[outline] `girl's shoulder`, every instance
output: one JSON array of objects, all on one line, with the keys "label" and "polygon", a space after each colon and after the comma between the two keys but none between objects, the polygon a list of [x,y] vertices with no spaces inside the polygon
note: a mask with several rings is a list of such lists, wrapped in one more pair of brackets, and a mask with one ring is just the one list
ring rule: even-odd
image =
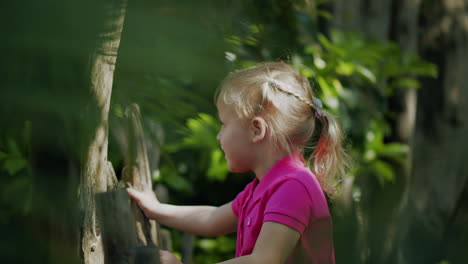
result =
[{"label": "girl's shoulder", "polygon": [[273,200],[273,204],[277,204],[281,201],[291,206],[304,209],[305,208],[309,208],[312,216],[327,216],[329,213],[326,198],[317,180],[311,171],[304,170],[300,170],[281,176],[281,180],[272,185],[269,194],[269,200]]},{"label": "girl's shoulder", "polygon": [[288,172],[284,174],[284,181],[293,180],[297,181],[301,183],[306,186],[316,186],[316,185],[320,186],[318,181],[316,177],[309,168],[305,167],[300,167],[302,168],[297,168]]},{"label": "girl's shoulder", "polygon": [[273,189],[286,188],[290,189],[295,186],[295,190],[298,192],[304,191],[308,193],[309,196],[313,196],[323,193],[320,184],[314,174],[307,168],[300,168],[300,169],[289,171],[291,172],[286,173],[280,177],[278,177],[276,181],[272,185]]}]

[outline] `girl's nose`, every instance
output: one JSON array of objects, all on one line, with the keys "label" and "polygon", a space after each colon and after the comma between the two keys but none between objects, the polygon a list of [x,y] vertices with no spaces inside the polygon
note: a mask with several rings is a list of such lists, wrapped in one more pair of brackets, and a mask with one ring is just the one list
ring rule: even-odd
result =
[{"label": "girl's nose", "polygon": [[220,137],[221,131],[219,131],[216,137],[217,141],[220,141]]}]

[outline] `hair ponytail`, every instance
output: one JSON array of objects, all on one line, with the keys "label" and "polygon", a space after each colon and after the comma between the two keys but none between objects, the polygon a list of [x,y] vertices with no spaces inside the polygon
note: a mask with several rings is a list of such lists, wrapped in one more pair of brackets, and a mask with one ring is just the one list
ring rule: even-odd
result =
[{"label": "hair ponytail", "polygon": [[322,123],[322,127],[316,148],[308,159],[308,163],[313,165],[312,169],[318,180],[324,192],[332,196],[336,191],[336,185],[345,174],[351,165],[350,159],[343,146],[343,142],[344,134],[336,118],[326,111],[322,110],[322,116],[319,118]]}]

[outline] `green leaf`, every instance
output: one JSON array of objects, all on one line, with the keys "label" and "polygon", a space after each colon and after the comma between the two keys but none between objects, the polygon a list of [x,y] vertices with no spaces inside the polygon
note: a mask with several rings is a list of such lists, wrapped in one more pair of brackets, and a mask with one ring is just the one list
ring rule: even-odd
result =
[{"label": "green leaf", "polygon": [[408,153],[409,149],[408,145],[406,144],[399,143],[393,142],[395,143],[388,143],[384,145],[380,151],[380,154],[383,154],[389,156],[404,155]]},{"label": "green leaf", "polygon": [[336,73],[347,76],[349,76],[353,74],[355,70],[355,66],[353,63],[349,63],[344,61],[339,61],[337,66],[336,69]]},{"label": "green leaf", "polygon": [[323,34],[319,34],[318,36],[318,40],[320,44],[321,44],[326,48],[330,50],[333,50],[333,45]]},{"label": "green leaf", "polygon": [[333,89],[334,88],[336,95],[340,95],[343,91],[343,87],[342,84],[339,79],[333,78],[331,81]]},{"label": "green leaf", "polygon": [[260,33],[263,29],[263,26],[260,24],[257,25],[255,24],[251,25],[249,26],[251,27],[249,27],[252,34],[256,34]]},{"label": "green leaf", "polygon": [[375,151],[376,153],[380,150],[383,143],[383,134],[380,128],[375,124],[373,128],[366,133],[366,141],[365,145],[366,149]]},{"label": "green leaf", "polygon": [[317,82],[319,85],[324,97],[333,97],[337,96],[335,89],[332,87],[332,83],[328,82],[330,81],[321,76],[317,76]]},{"label": "green leaf", "polygon": [[416,89],[420,87],[420,83],[417,79],[408,77],[401,77],[403,78],[399,78],[394,81],[393,81],[391,85],[396,88],[401,88]]},{"label": "green leaf", "polygon": [[245,39],[245,43],[252,46],[257,46],[258,42],[259,41],[255,38],[251,36],[249,36]]},{"label": "green leaf", "polygon": [[228,168],[226,160],[224,159],[224,155],[221,149],[216,149],[212,151],[211,156],[210,164],[207,173],[208,178],[211,179],[221,181],[225,180],[226,177],[228,173]]},{"label": "green leaf", "polygon": [[10,157],[6,159],[5,158],[3,165],[4,169],[6,169],[10,175],[14,175],[15,174],[27,166],[27,160],[23,159],[25,158],[17,157]]},{"label": "green leaf", "polygon": [[119,104],[115,104],[114,109],[114,114],[119,118],[123,118],[123,110],[121,105]]},{"label": "green leaf", "polygon": [[235,35],[232,35],[226,38],[225,39],[226,42],[232,44],[236,46],[241,46],[242,44],[241,38]]},{"label": "green leaf", "polygon": [[313,55],[320,54],[322,53],[320,49],[320,46],[316,45],[307,45],[304,50],[305,54]]},{"label": "green leaf", "polygon": [[189,118],[186,122],[186,129],[183,133],[186,135],[183,139],[183,146],[190,148],[214,148],[218,146],[218,143],[216,139],[216,135],[219,129],[219,124],[216,119],[212,116],[204,113],[199,113],[197,118]]},{"label": "green leaf", "polygon": [[377,80],[377,79],[373,72],[368,68],[361,65],[356,65],[356,70],[364,77],[372,83],[375,84]]},{"label": "green leaf", "polygon": [[217,245],[217,243],[215,239],[209,238],[206,238],[198,240],[198,247],[199,247],[206,251],[213,251],[216,249]]},{"label": "green leaf", "polygon": [[404,164],[405,162],[405,158],[409,152],[409,146],[405,144],[399,143],[393,142],[395,143],[388,143],[381,146],[378,151],[378,155],[381,157],[385,157],[390,158],[390,159],[399,163]]},{"label": "green leaf", "polygon": [[320,69],[324,69],[326,66],[327,65],[325,61],[320,57],[319,56],[315,56],[314,59],[314,64],[316,67],[316,68]]},{"label": "green leaf", "polygon": [[373,172],[377,174],[376,175],[382,187],[386,182],[393,182],[395,179],[395,174],[393,170],[392,166],[385,162],[380,160],[375,160],[377,161],[373,162],[371,167]]},{"label": "green leaf", "polygon": [[173,169],[167,166],[162,166],[160,169],[161,177],[166,184],[171,188],[177,191],[182,192],[186,192],[190,193],[193,191],[192,186],[192,185],[188,180],[184,178],[179,175],[176,169]]},{"label": "green leaf", "polygon": [[369,149],[365,151],[364,155],[364,159],[366,162],[370,162],[376,159],[377,156],[374,150],[371,150]]},{"label": "green leaf", "polygon": [[15,140],[11,138],[7,138],[7,148],[9,153],[13,155],[21,156],[21,153],[19,148],[18,145]]},{"label": "green leaf", "polygon": [[307,78],[311,78],[315,76],[315,72],[310,68],[302,67],[300,70],[301,74]]},{"label": "green leaf", "polygon": [[415,54],[411,54],[411,55],[406,56],[406,60],[407,60],[405,64],[407,71],[407,73],[424,76],[429,76],[435,78],[436,78],[438,74],[437,67],[435,64],[425,61]]}]

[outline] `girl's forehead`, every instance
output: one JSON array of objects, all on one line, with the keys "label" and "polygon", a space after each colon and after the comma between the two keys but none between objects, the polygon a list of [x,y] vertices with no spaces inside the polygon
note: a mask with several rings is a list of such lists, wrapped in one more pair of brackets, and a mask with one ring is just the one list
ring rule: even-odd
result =
[{"label": "girl's forehead", "polygon": [[218,113],[223,112],[231,112],[229,111],[234,110],[234,107],[231,105],[226,104],[223,102],[219,100],[218,101],[216,105],[218,112]]},{"label": "girl's forehead", "polygon": [[217,106],[218,111],[218,115],[220,119],[233,119],[240,120],[243,119],[239,117],[236,110],[234,105],[230,104],[226,104],[221,102],[218,102],[216,106]]}]

